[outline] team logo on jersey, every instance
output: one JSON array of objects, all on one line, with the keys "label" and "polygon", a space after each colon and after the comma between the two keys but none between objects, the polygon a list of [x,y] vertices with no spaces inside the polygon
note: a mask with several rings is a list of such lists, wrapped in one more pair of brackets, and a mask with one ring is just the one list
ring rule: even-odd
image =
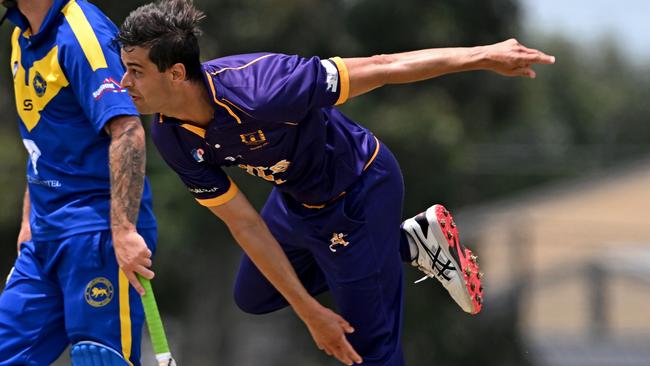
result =
[{"label": "team logo on jersey", "polygon": [[128,91],[124,88],[122,88],[120,84],[112,78],[105,78],[99,88],[92,93],[94,99],[97,100],[101,99],[104,94],[109,92],[116,93],[122,93]]},{"label": "team logo on jersey", "polygon": [[240,135],[241,139],[241,141],[245,144],[249,146],[257,146],[263,144],[267,142],[266,138],[262,130],[259,130],[254,132],[243,134]]},{"label": "team logo on jersey", "polygon": [[33,86],[36,93],[38,97],[42,97],[45,93],[47,88],[47,83],[40,73],[36,70],[35,75],[33,81]]},{"label": "team logo on jersey", "polygon": [[23,143],[25,147],[28,152],[33,171],[35,175],[38,175],[37,163],[41,155],[41,151],[40,150],[34,141],[29,139],[23,139]]},{"label": "team logo on jersey", "polygon": [[331,244],[330,244],[329,248],[332,252],[336,252],[338,250],[337,249],[348,246],[350,243],[344,239],[347,235],[348,234],[340,233],[333,233],[333,235],[331,239],[330,240]]},{"label": "team logo on jersey", "polygon": [[196,148],[198,149],[193,149],[191,153],[194,159],[199,163],[204,161],[204,157],[203,159],[204,154],[204,150],[200,148]]},{"label": "team logo on jersey", "polygon": [[108,304],[112,300],[114,293],[113,285],[111,283],[108,279],[101,277],[93,279],[86,287],[85,292],[85,299],[90,306],[97,307],[102,307]]},{"label": "team logo on jersey", "polygon": [[280,174],[286,172],[291,164],[292,163],[284,159],[278,162],[274,165],[270,167],[260,166],[255,166],[240,164],[237,166],[242,169],[245,169],[248,174],[259,177],[263,179],[274,183],[280,185],[286,183],[286,180],[280,178],[275,175]]},{"label": "team logo on jersey", "polygon": [[12,71],[12,75],[15,80],[18,71],[19,65],[18,61],[15,61],[13,64]]}]

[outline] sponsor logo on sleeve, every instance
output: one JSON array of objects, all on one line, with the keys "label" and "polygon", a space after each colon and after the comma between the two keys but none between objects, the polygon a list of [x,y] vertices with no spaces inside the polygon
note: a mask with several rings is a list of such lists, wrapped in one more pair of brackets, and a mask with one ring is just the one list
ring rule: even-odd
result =
[{"label": "sponsor logo on sleeve", "polygon": [[211,188],[206,189],[204,188],[188,188],[190,192],[191,192],[195,194],[214,193],[218,191],[220,189],[217,187],[213,187]]},{"label": "sponsor logo on sleeve", "polygon": [[98,100],[102,98],[104,94],[111,92],[114,93],[122,93],[128,91],[124,88],[122,88],[120,84],[112,78],[106,78],[99,87],[99,88],[92,93],[93,99]]},{"label": "sponsor logo on sleeve", "polygon": [[200,148],[196,148],[198,149],[193,149],[191,152],[191,154],[196,161],[199,162],[199,163],[204,161],[204,150]]},{"label": "sponsor logo on sleeve", "polygon": [[325,69],[326,73],[326,77],[327,91],[334,93],[338,92],[337,91],[339,80],[339,76],[337,67],[328,60],[321,60],[321,63]]}]

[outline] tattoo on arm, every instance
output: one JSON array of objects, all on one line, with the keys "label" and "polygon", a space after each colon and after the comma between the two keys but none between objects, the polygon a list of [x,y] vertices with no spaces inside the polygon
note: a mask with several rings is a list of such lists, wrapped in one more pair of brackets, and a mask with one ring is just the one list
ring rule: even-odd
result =
[{"label": "tattoo on arm", "polygon": [[135,229],[144,186],[145,166],[146,160],[144,131],[140,121],[137,117],[131,116],[127,117],[119,117],[111,121],[109,128],[112,139],[109,152],[111,190],[111,229]]}]

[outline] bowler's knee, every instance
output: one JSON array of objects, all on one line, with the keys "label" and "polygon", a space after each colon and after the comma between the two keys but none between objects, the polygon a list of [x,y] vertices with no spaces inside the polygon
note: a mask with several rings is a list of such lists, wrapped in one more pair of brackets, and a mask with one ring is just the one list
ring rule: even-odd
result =
[{"label": "bowler's knee", "polygon": [[235,286],[233,294],[234,300],[237,306],[244,312],[257,315],[264,314],[277,310],[287,305],[286,301],[281,297],[281,303],[273,299],[267,299],[254,291],[249,289],[248,290],[240,286]]}]

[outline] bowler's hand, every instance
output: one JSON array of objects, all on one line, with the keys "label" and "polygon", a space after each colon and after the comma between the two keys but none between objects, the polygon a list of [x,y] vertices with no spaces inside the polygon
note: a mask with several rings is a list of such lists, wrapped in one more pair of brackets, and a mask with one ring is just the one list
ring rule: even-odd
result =
[{"label": "bowler's hand", "polygon": [[135,231],[122,231],[118,232],[113,232],[113,243],[116,257],[119,267],[124,272],[130,283],[140,295],[144,295],[145,291],[137,278],[136,273],[150,280],[154,278],[154,272],[149,269],[152,264],[151,258],[152,254],[151,250],[147,247],[146,243],[142,236]]},{"label": "bowler's hand", "polygon": [[555,57],[546,54],[538,50],[525,47],[514,38],[506,41],[484,47],[483,51],[485,52],[484,63],[485,68],[506,76],[526,76],[532,78],[536,78],[536,72],[530,67],[535,64],[553,64],[555,61]]},{"label": "bowler's hand", "polygon": [[318,348],[327,354],[336,358],[341,362],[347,365],[359,364],[362,363],[362,358],[353,348],[346,338],[345,333],[354,333],[354,330],[348,322],[340,316],[327,308],[320,306],[317,310],[311,313],[308,318],[304,320]]}]

